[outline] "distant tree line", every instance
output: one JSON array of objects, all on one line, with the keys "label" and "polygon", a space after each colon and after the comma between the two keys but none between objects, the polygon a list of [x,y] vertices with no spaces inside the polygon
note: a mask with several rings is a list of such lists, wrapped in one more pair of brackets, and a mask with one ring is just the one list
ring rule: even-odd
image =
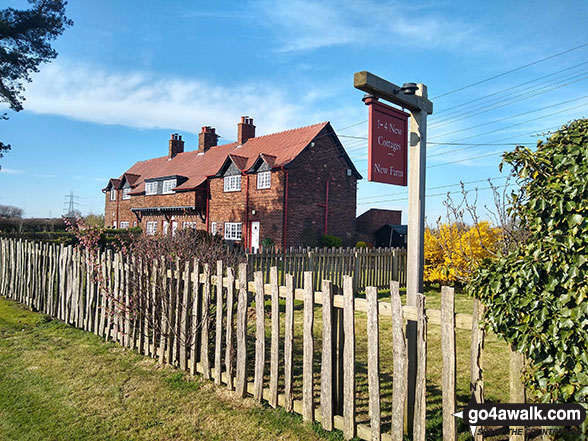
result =
[{"label": "distant tree line", "polygon": [[0,217],[3,218],[22,218],[24,213],[23,209],[15,206],[7,205],[0,205]]}]

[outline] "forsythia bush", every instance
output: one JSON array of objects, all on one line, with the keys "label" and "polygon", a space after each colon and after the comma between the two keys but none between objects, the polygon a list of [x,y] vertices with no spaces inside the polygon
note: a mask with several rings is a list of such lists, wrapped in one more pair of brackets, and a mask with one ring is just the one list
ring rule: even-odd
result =
[{"label": "forsythia bush", "polygon": [[482,221],[475,227],[453,224],[441,224],[435,229],[426,228],[425,233],[425,245],[424,256],[425,260],[424,281],[446,283],[460,281],[467,281],[472,272],[484,258],[490,257],[497,248],[497,244],[501,237],[500,229],[492,226],[488,221]]}]

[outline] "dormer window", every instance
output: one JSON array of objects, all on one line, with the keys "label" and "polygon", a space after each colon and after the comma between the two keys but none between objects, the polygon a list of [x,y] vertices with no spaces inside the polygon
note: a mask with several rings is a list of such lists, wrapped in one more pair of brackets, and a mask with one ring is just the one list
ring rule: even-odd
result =
[{"label": "dormer window", "polygon": [[257,175],[257,189],[269,189],[271,186],[271,171],[262,171],[264,172],[259,172]]},{"label": "dormer window", "polygon": [[241,175],[236,175],[232,176],[228,176],[224,177],[224,192],[233,192],[240,191],[241,189]]},{"label": "dormer window", "polygon": [[174,192],[172,189],[176,187],[176,184],[177,180],[175,179],[169,179],[171,180],[167,180],[163,181],[163,189],[162,193],[165,194],[175,193]]},{"label": "dormer window", "polygon": [[110,199],[111,201],[115,201],[116,199],[116,191],[117,190],[114,189],[110,190]]},{"label": "dormer window", "polygon": [[151,181],[153,182],[146,182],[145,187],[145,191],[146,195],[156,195],[157,193],[157,182],[155,181]]},{"label": "dormer window", "polygon": [[131,190],[130,186],[125,188],[123,188],[122,193],[122,199],[125,200],[131,199],[131,195],[129,194]]}]

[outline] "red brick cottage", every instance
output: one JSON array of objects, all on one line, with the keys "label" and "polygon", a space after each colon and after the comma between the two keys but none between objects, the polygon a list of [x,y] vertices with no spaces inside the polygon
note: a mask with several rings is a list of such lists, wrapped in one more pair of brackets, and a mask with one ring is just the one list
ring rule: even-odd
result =
[{"label": "red brick cottage", "polygon": [[242,244],[246,249],[257,249],[263,239],[270,238],[279,247],[316,243],[323,234],[337,235],[345,241],[350,241],[354,231],[357,180],[362,178],[346,153],[329,122],[322,123],[255,138],[255,127],[251,118],[243,117],[238,126],[237,142],[217,146],[218,135],[212,127],[203,127],[199,137],[198,151],[184,152],[184,142],[179,134],[172,134],[167,156],[138,162],[117,179],[112,178],[102,191],[106,194],[105,209],[105,221],[107,226],[122,228],[140,225],[147,234],[164,233],[180,228],[195,228],[222,235],[228,240]]}]

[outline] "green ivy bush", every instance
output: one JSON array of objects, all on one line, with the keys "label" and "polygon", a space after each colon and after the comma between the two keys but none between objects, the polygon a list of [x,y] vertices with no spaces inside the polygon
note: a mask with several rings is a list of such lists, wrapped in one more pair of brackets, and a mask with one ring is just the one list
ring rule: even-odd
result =
[{"label": "green ivy bush", "polygon": [[521,146],[504,155],[503,163],[509,164],[520,185],[520,191],[511,195],[511,212],[529,232],[528,239],[515,250],[492,260],[486,260],[479,268],[468,287],[469,292],[480,299],[488,308],[484,318],[488,325],[526,356],[531,364],[525,378],[528,389],[536,393],[542,402],[586,402],[588,389],[588,120],[577,120],[563,127],[544,143],[539,142],[536,152]]}]

